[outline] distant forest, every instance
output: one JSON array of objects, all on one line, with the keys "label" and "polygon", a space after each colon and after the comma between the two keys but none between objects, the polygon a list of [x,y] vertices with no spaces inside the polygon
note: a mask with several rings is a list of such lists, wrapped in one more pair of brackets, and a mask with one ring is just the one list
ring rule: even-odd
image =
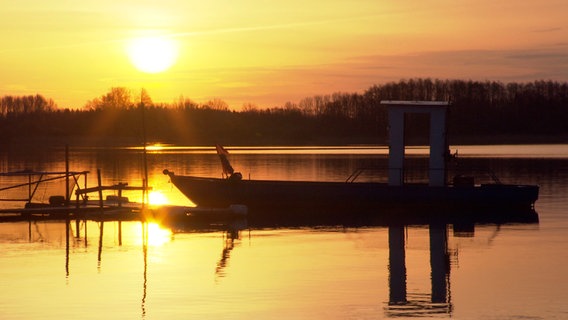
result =
[{"label": "distant forest", "polygon": [[[523,83],[506,83],[491,81],[411,79],[372,86],[363,93],[338,93],[308,97],[296,103],[288,102],[279,107],[260,108],[252,104],[243,106],[241,111],[232,111],[224,101],[217,99],[201,104],[182,98],[170,104],[155,104],[145,92],[134,98],[126,88],[112,88],[107,94],[89,101],[82,110],[58,109],[54,102],[40,95],[19,97],[5,96],[0,98],[0,144],[13,146],[27,143],[85,145],[126,145],[141,144],[143,140],[181,145],[211,145],[217,143],[228,145],[316,145],[383,144],[387,141],[387,108],[379,103],[383,100],[409,100],[450,101],[449,130],[450,142],[454,144],[478,143],[482,144],[568,142],[568,82],[538,81]],[[410,143],[427,143],[428,123],[422,115],[409,115],[407,119],[407,133]]]}]

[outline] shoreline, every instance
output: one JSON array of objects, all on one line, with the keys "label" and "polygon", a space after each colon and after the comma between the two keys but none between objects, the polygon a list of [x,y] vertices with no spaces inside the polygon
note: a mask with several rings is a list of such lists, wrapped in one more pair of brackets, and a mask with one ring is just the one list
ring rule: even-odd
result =
[{"label": "shoreline", "polygon": [[[72,148],[103,148],[142,147],[144,143],[139,139],[128,137],[113,138],[83,137],[27,137],[23,138],[15,138],[8,141],[0,142],[0,151],[7,151],[34,148],[42,149],[63,147],[68,146]],[[449,145],[458,145],[462,146],[475,145],[539,145],[568,144],[568,134],[560,135],[516,135],[509,134],[505,135],[449,137]],[[294,139],[287,141],[276,141],[272,144],[265,141],[256,141],[247,143],[236,141],[227,142],[219,141],[223,146],[255,147],[323,147],[388,146],[388,141],[382,141],[366,137],[359,137],[355,138],[331,139],[310,139],[300,143]],[[174,143],[166,141],[151,141],[146,145],[162,144],[167,146],[194,147],[210,147],[216,145],[208,140],[201,143]],[[428,140],[422,141],[408,142],[406,146],[419,146],[428,145]]]}]

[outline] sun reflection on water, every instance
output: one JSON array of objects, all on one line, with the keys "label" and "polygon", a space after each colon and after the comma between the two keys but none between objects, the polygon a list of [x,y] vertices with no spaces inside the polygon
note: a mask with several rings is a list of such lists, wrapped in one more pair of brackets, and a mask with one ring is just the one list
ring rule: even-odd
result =
[{"label": "sun reflection on water", "polygon": [[142,228],[138,229],[140,237],[142,243],[149,246],[158,247],[163,245],[171,241],[173,234],[171,230],[163,227],[158,223],[152,222],[142,223]]}]

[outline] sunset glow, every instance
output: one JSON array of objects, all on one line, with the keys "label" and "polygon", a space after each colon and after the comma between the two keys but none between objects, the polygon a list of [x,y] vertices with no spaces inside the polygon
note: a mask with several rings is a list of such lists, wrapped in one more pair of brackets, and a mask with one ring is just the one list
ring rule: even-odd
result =
[{"label": "sunset glow", "polygon": [[159,224],[155,223],[148,223],[147,230],[148,241],[148,245],[153,246],[161,246],[171,241],[172,233],[170,229],[162,228]]},{"label": "sunset glow", "polygon": [[419,77],[500,81],[568,80],[568,25],[566,17],[568,2],[557,0],[500,2],[485,0],[472,2],[424,1],[353,1],[334,0],[323,2],[289,1],[277,4],[256,0],[238,3],[227,1],[201,2],[170,0],[137,4],[106,0],[71,2],[33,0],[6,3],[0,13],[0,32],[3,42],[0,52],[0,95],[18,95],[41,94],[53,99],[59,107],[81,108],[88,101],[103,94],[113,87],[147,88],[154,102],[171,102],[183,96],[201,103],[219,97],[236,110],[248,102],[263,107],[283,106],[287,101],[297,102],[303,98],[337,92],[362,92],[374,84]]},{"label": "sunset glow", "polygon": [[172,66],[176,62],[178,54],[178,49],[176,43],[170,39],[162,37],[145,37],[131,40],[128,46],[128,53],[132,63],[140,71],[148,73],[158,73],[166,70]]},{"label": "sunset glow", "polygon": [[149,201],[150,205],[161,205],[168,204],[169,202],[167,198],[164,194],[159,191],[151,191],[148,196],[149,196]]}]

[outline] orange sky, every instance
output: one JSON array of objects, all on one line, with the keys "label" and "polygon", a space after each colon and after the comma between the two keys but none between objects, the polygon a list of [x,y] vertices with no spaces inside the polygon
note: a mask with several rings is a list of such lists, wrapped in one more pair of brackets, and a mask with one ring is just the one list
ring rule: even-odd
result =
[{"label": "orange sky", "polygon": [[[345,0],[307,1],[292,0],[279,2],[257,0],[219,1],[168,0],[156,1],[85,0],[79,1],[39,0],[0,1],[0,95],[23,95],[39,93],[54,100],[61,107],[80,108],[89,100],[104,94],[112,87],[127,87],[135,91],[145,87],[155,102],[172,102],[182,95],[199,103],[219,97],[238,110],[245,103],[253,103],[261,107],[281,106],[287,101],[296,102],[305,97],[336,92],[362,92],[373,84],[415,77],[448,78],[509,81],[530,81],[544,79],[568,81],[568,0],[471,1],[433,0],[429,1]],[[178,52],[176,64],[164,72],[152,74],[141,72],[130,62],[127,46],[132,39],[148,35],[162,36],[175,41]]]}]

